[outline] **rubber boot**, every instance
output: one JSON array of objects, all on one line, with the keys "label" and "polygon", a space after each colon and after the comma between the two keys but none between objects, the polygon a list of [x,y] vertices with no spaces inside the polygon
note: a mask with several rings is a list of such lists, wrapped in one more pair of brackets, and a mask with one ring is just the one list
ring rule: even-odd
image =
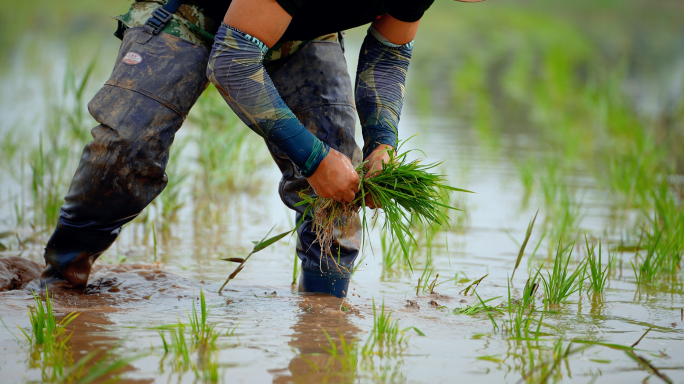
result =
[{"label": "rubber boot", "polygon": [[85,287],[87,283],[93,263],[103,252],[107,250],[117,237],[120,229],[108,235],[93,233],[84,233],[65,226],[59,223],[55,231],[47,243],[44,255],[47,266],[41,277],[41,285],[46,286],[65,281],[74,288]]}]

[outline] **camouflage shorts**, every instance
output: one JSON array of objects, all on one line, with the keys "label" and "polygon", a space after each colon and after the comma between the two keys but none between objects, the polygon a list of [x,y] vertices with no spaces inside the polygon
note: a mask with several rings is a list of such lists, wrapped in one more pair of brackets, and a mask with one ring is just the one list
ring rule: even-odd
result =
[{"label": "camouflage shorts", "polygon": [[[223,15],[213,18],[206,16],[198,6],[189,4],[183,4],[161,31],[192,43],[204,46],[210,51],[214,41],[214,36],[212,32],[218,29]],[[265,55],[264,62],[268,70],[278,65],[284,59],[292,55],[308,42],[313,40],[320,41],[339,41],[338,33],[332,33],[309,40],[305,40],[278,42]],[[126,14],[114,17],[126,28],[139,27],[143,26],[156,8],[167,2],[162,0],[136,0]]]}]

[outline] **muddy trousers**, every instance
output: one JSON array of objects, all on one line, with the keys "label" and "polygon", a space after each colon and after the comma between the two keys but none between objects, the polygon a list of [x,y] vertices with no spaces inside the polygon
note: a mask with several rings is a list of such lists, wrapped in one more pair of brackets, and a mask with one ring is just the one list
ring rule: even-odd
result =
[{"label": "muddy trousers", "polygon": [[[73,286],[86,286],[92,264],[117,238],[123,225],[135,218],[166,186],[168,179],[165,173],[170,147],[178,130],[192,107],[208,84],[205,73],[209,53],[205,48],[167,34],[152,35],[139,28],[131,28],[126,31],[111,77],[88,105],[89,111],[99,124],[92,130],[93,140],[85,148],[61,210],[58,224],[45,249],[46,268],[42,280],[48,283],[65,280]],[[353,141],[354,113],[350,80],[344,67],[345,82],[337,75],[331,85],[307,83],[306,79],[291,79],[294,72],[305,73],[305,69],[292,64],[287,73],[288,62],[273,75],[279,91],[291,94],[285,100],[306,126],[335,148],[360,162],[360,151]],[[282,200],[292,209],[298,200],[298,192],[309,187],[305,179],[299,175],[290,161],[269,144],[272,153],[284,176],[279,187]],[[318,279],[333,277],[332,281],[348,280],[349,275],[327,274],[320,266],[318,248],[311,243],[313,237],[307,224],[299,229],[298,255],[302,260],[304,275],[309,276],[307,271],[318,270]],[[358,240],[351,237],[340,236],[340,264],[351,267],[358,253]],[[323,70],[329,58],[324,56],[316,64]],[[345,287],[336,286],[331,292],[340,296]],[[334,59],[345,63],[338,43],[330,43],[337,46],[340,55]],[[320,81],[320,76],[310,81]],[[340,67],[339,61],[333,68]],[[358,224],[358,219],[350,221]]]}]

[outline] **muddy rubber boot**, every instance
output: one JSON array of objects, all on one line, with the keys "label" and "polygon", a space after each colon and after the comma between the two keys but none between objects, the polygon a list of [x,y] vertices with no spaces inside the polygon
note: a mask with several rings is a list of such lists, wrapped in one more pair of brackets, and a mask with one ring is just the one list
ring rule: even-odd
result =
[{"label": "muddy rubber boot", "polygon": [[91,233],[85,233],[76,229],[67,227],[60,223],[47,243],[44,255],[46,267],[41,276],[41,287],[50,286],[56,283],[66,282],[74,288],[85,287],[94,262],[114,241],[118,237],[119,230],[107,235]]},{"label": "muddy rubber boot", "polygon": [[337,273],[327,273],[319,271],[306,271],[302,270],[300,274],[298,290],[300,292],[319,293],[328,294],[340,298],[345,298],[347,294],[350,280],[351,273],[347,276]]},{"label": "muddy rubber boot", "polygon": [[[360,251],[360,238],[362,228],[357,214],[345,219],[345,223],[334,228],[332,242],[329,253],[322,253],[320,244],[316,242],[316,234],[312,231],[310,217],[297,228],[298,239],[296,249],[298,256],[302,261],[302,265],[299,283],[299,292],[323,293],[342,298],[346,297],[352,273],[354,269],[354,262]],[[301,220],[301,214],[297,213],[297,223]]]}]

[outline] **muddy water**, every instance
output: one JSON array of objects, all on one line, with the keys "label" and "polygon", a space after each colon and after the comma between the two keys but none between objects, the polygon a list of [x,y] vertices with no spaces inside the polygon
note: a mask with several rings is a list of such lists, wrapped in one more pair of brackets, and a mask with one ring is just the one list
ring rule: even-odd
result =
[{"label": "muddy water", "polygon": [[[544,222],[548,213],[534,196],[526,204],[513,161],[530,152],[543,153],[545,147],[523,129],[513,129],[496,137],[501,146],[495,150],[485,144],[488,140],[473,129],[472,123],[449,114],[427,116],[408,109],[402,118],[401,137],[420,133],[408,146],[424,150],[430,161],[446,160],[440,171],[450,176],[454,186],[477,192],[462,199],[466,225],[438,235],[434,243],[432,267],[442,281],[458,274],[460,282],[439,284],[435,294],[416,293],[415,286],[424,265],[424,255],[417,260],[415,273],[383,271],[378,231],[374,231],[357,273],[353,276],[351,293],[344,303],[341,299],[297,293],[291,286],[294,242],[283,241],[255,255],[221,295],[216,292],[234,267],[219,258],[244,257],[252,247],[251,241],[261,239],[275,223],[275,231],[285,231],[293,227],[294,215],[283,207],[276,192],[278,172],[273,164],[261,173],[260,193],[228,195],[206,219],[195,220],[195,202],[188,199],[169,235],[160,237],[156,251],[158,263],[153,263],[155,251],[141,226],[129,225],[116,245],[98,263],[85,293],[56,290],[53,302],[57,313],[79,312],[79,316],[67,327],[74,333],[69,341],[75,360],[98,348],[113,349],[123,356],[141,354],[141,358],[126,366],[122,378],[129,382],[198,382],[193,371],[174,372],[163,352],[161,337],[152,327],[187,321],[186,314],[203,290],[211,307],[209,320],[221,330],[219,364],[223,382],[266,383],[348,382],[352,376],[330,360],[324,329],[335,339],[366,341],[373,324],[373,301],[384,304],[403,329],[413,325],[426,336],[407,330],[408,342],[403,352],[360,366],[357,373],[361,382],[518,382],[527,363],[522,343],[511,342],[501,329],[494,330],[487,316],[452,315],[451,310],[474,303],[478,297],[459,293],[471,282],[461,282],[465,275],[471,281],[488,274],[476,292],[484,299],[501,296],[492,302],[497,304],[507,296],[507,277],[511,274],[519,248],[509,237],[521,242],[533,213],[541,206],[539,222]],[[575,294],[544,321],[559,330],[546,340],[584,338],[631,346],[650,326],[651,332],[639,343],[640,353],[675,382],[684,382],[684,297],[680,282],[638,290],[629,264],[630,254],[624,254],[605,294],[601,298]],[[41,371],[32,362],[27,344],[14,338],[20,336],[15,324],[28,331],[27,307],[31,304],[33,283],[21,289],[0,293],[0,315],[9,328],[0,327],[0,382],[41,382]],[[596,346],[571,356],[561,370],[565,382],[639,382],[650,375],[622,351]],[[620,240],[620,230],[612,230],[612,202],[594,183],[590,173],[578,173],[568,182],[583,199],[580,227],[613,242]],[[3,93],[3,116],[19,121],[21,115],[38,107],[31,103],[13,104],[9,93]],[[4,250],[2,257],[16,256],[40,262],[42,244],[38,242],[23,251]],[[518,298],[528,276],[526,269],[530,247],[513,280],[513,296]],[[17,288],[11,276],[31,279],[29,274],[0,267],[0,283]],[[15,75],[2,80],[6,88],[21,88],[27,93],[13,99],[31,98],[27,88],[20,80],[31,76]],[[359,46],[349,41],[347,58],[352,69]],[[553,245],[544,240],[538,254],[546,256]],[[529,244],[536,244],[542,232],[536,229]],[[192,126],[181,129],[178,140],[182,140]],[[3,175],[3,187],[15,180]],[[5,203],[0,209],[6,216],[11,208]],[[237,326],[232,336],[224,333]],[[500,328],[503,318],[495,317]],[[115,262],[124,255],[125,263]]]},{"label": "muddy water", "polygon": [[[284,241],[255,255],[221,295],[216,292],[233,267],[218,258],[244,256],[254,240],[261,238],[275,222],[277,230],[290,228],[292,219],[275,194],[277,175],[275,168],[267,173],[263,192],[255,196],[237,195],[224,205],[217,221],[203,229],[184,219],[172,230],[174,237],[159,242],[157,251],[160,264],[151,263],[153,250],[140,245],[133,226],[106,256],[113,261],[119,255],[128,255],[126,264],[99,262],[84,295],[57,290],[54,305],[59,313],[77,311],[81,314],[68,328],[74,332],[70,342],[75,358],[96,348],[117,346],[122,353],[145,355],[125,368],[123,379],[138,382],[195,382],[194,372],[175,373],[165,364],[160,336],[151,327],[182,321],[203,289],[211,306],[210,318],[222,331],[238,326],[233,336],[221,336],[220,371],[225,382],[317,383],[347,381],[338,365],[330,364],[324,329],[336,338],[365,340],[373,324],[372,300],[383,302],[403,328],[415,325],[425,336],[407,330],[410,339],[402,354],[381,360],[359,372],[362,381],[452,382],[456,380],[488,380],[494,382],[518,382],[523,361],[514,354],[520,352],[501,330],[494,331],[486,316],[451,315],[451,310],[473,303],[478,298],[458,293],[469,284],[449,282],[438,286],[435,294],[416,294],[415,284],[420,272],[395,274],[393,278],[383,273],[377,230],[372,237],[374,255],[369,247],[353,280],[351,294],[344,305],[352,311],[340,312],[341,299],[296,293],[291,287],[294,242]],[[507,295],[507,276],[511,274],[518,248],[509,235],[521,241],[529,220],[540,203],[532,198],[527,209],[521,209],[522,191],[515,180],[514,157],[535,147],[534,138],[514,136],[501,138],[502,150],[495,154],[485,149],[467,125],[449,116],[427,120],[408,114],[403,122],[406,135],[428,126],[411,145],[427,150],[430,160],[447,159],[444,169],[458,186],[478,192],[468,196],[465,205],[469,226],[438,235],[433,252],[433,269],[443,277],[466,276],[472,279],[489,274],[477,290],[483,299]],[[544,320],[564,333],[564,339],[592,338],[631,346],[649,326],[654,329],[638,344],[651,361],[677,383],[684,380],[684,326],[680,310],[684,305],[680,284],[638,292],[627,261],[610,282],[610,287],[602,298],[574,295]],[[637,382],[649,375],[622,351],[596,346],[570,357],[562,372],[567,381],[586,382],[596,375],[599,382]],[[7,329],[0,327],[0,370],[3,382],[41,381],[39,369],[29,367],[27,346],[16,341]],[[600,233],[609,220],[610,206],[600,191],[585,183],[582,187],[586,210],[580,227]],[[0,312],[7,326],[28,328],[26,309],[32,300],[26,289],[0,293]],[[514,296],[519,297],[526,280],[526,256],[513,281]],[[191,217],[191,200],[180,215]],[[541,233],[534,233],[530,242],[535,245]],[[27,256],[37,259],[39,247]],[[540,253],[545,254],[549,244],[543,243]],[[418,305],[406,306],[409,299]]]}]

